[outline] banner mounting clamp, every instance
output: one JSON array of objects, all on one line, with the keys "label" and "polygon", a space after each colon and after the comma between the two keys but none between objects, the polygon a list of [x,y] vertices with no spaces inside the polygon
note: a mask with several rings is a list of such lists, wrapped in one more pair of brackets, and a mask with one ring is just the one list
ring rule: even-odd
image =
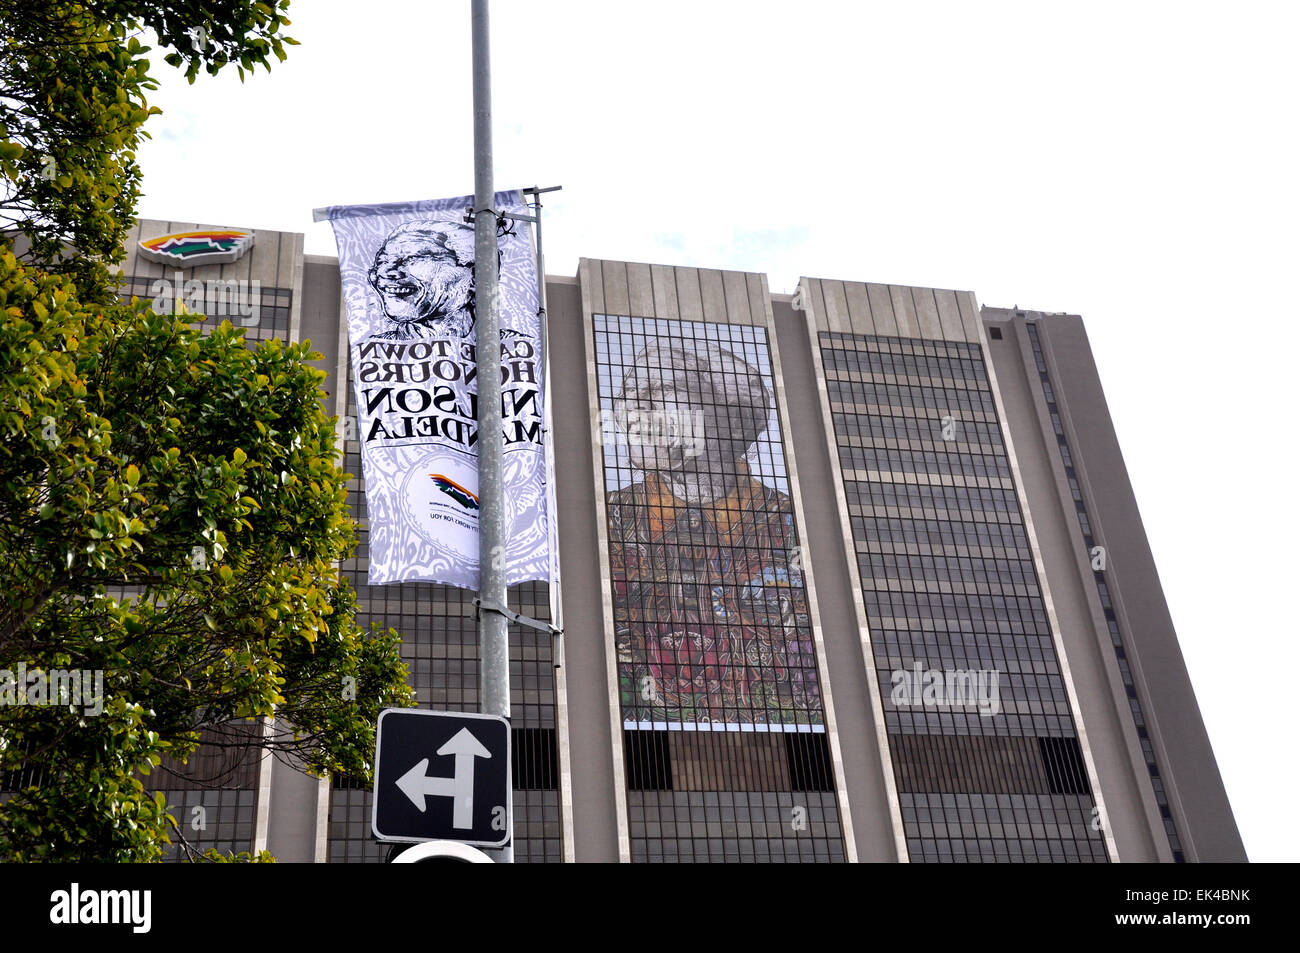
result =
[{"label": "banner mounting clamp", "polygon": [[557,636],[562,634],[562,630],[548,622],[540,621],[513,611],[507,607],[475,597],[473,601],[474,606],[481,611],[498,613],[511,621],[540,631],[547,632]]}]

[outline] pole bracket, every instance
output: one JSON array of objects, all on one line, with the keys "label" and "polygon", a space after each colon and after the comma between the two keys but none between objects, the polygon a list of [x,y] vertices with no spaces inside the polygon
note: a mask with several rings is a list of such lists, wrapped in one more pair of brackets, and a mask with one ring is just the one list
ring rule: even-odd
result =
[{"label": "pole bracket", "polygon": [[514,234],[513,225],[508,224],[509,221],[537,221],[532,217],[521,217],[513,213],[503,212],[491,207],[485,207],[481,209],[475,209],[471,207],[465,210],[463,221],[468,224],[477,225],[477,216],[481,213],[490,213],[495,217],[498,231],[498,236]]},{"label": "pole bracket", "polygon": [[481,611],[494,612],[503,616],[514,623],[522,625],[557,636],[562,634],[562,630],[547,622],[540,621],[513,611],[506,607],[476,597],[473,601],[474,606]]}]

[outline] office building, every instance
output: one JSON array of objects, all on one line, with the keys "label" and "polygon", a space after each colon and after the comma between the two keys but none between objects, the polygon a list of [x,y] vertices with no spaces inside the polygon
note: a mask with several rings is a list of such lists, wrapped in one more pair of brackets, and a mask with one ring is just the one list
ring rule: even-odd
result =
[{"label": "office building", "polygon": [[[516,861],[912,861],[1182,862],[1246,859],[1157,577],[1080,317],[981,307],[972,292],[802,277],[795,295],[772,294],[764,274],[583,259],[576,276],[546,278],[564,631],[561,648],[544,632],[512,626]],[[258,283],[261,307],[244,319],[250,338],[311,339],[329,376],[327,411],[336,415],[362,544],[342,569],[359,592],[362,624],[375,620],[400,630],[421,707],[476,711],[478,688],[473,593],[424,583],[368,587],[364,497],[336,260],[302,253],[303,235],[261,231],[237,261],[191,267],[187,278]],[[350,778],[317,781],[269,757],[249,757],[218,772],[201,759],[167,791],[173,804],[212,807],[200,846],[270,850],[284,861],[382,862],[389,850],[370,836],[370,793]],[[125,292],[143,295],[173,268],[139,255],[137,241],[201,228],[189,223],[141,221],[131,242]],[[544,583],[512,588],[512,609],[544,620],[551,599]]]}]

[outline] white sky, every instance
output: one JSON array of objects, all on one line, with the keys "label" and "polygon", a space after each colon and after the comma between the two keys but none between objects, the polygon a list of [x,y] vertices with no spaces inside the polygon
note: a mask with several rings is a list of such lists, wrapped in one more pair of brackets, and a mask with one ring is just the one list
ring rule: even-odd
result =
[{"label": "white sky", "polygon": [[[799,275],[973,290],[983,303],[1082,314],[1194,686],[1251,860],[1300,860],[1300,834],[1291,819],[1300,772],[1296,770],[1297,676],[1296,353],[1300,149],[1296,129],[1300,4],[898,2],[495,2],[492,9],[497,187],[563,184],[546,202],[547,272],[574,275],[579,256],[767,272],[773,291],[791,291]],[[305,232],[308,253],[335,254],[328,224],[311,224],[313,206],[453,196],[472,192],[469,2],[296,0],[289,61],[245,83],[203,76],[191,88],[156,57],[161,115],[149,121],[142,216]]]}]

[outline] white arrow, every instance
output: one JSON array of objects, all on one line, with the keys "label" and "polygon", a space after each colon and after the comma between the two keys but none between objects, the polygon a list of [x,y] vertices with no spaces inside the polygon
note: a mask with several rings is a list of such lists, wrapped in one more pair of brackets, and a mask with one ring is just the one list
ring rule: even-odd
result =
[{"label": "white arrow", "polygon": [[461,829],[473,828],[474,758],[492,758],[491,754],[467,728],[463,728],[437,751],[439,756],[455,755],[454,777],[430,777],[426,775],[429,759],[422,759],[395,782],[422,814],[426,809],[425,797],[429,796],[454,798],[453,827]]}]

